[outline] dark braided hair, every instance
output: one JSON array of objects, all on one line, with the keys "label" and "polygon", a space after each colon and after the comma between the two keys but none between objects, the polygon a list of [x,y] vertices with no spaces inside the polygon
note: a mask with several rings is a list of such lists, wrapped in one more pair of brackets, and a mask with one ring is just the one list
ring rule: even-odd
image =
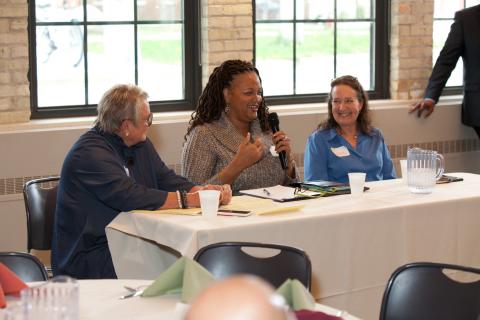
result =
[{"label": "dark braided hair", "polygon": [[340,127],[334,118],[333,114],[333,110],[332,93],[334,87],[338,85],[346,85],[350,87],[356,91],[358,101],[363,102],[363,106],[358,115],[357,121],[359,128],[362,133],[369,134],[372,130],[371,119],[370,112],[368,106],[368,97],[362,86],[359,82],[357,78],[349,75],[345,75],[332,80],[331,85],[331,89],[328,98],[328,118],[318,126],[318,130],[335,128],[336,129]]},{"label": "dark braided hair", "polygon": [[[224,98],[223,90],[230,87],[234,77],[239,74],[250,72],[256,72],[261,84],[261,79],[257,69],[251,62],[239,60],[227,60],[214,69],[197,103],[196,110],[192,113],[185,139],[194,127],[217,120],[219,120],[226,106],[226,102]],[[262,131],[267,131],[270,129],[268,123],[268,109],[262,92],[262,100],[258,109],[257,114]]]}]

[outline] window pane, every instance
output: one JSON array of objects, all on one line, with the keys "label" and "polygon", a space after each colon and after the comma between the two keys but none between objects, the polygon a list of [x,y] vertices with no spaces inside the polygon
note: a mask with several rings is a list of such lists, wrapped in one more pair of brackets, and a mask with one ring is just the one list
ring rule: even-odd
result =
[{"label": "window pane", "polygon": [[37,75],[38,107],[84,104],[84,79],[83,40],[82,30],[80,26],[39,26],[36,33],[37,47]]},{"label": "window pane", "polygon": [[133,0],[105,0],[101,1],[95,0],[87,0],[87,21],[132,21],[134,18],[134,13]]},{"label": "window pane", "polygon": [[142,1],[137,1],[138,19],[141,20],[179,20],[183,19],[182,9],[182,5],[180,0],[144,0]]},{"label": "window pane", "polygon": [[139,48],[138,63],[139,85],[148,92],[151,100],[170,100],[183,99],[185,96],[183,78],[184,71],[183,66],[182,29],[182,25],[151,25],[139,26],[138,30]]},{"label": "window pane", "polygon": [[480,0],[467,0],[466,3],[466,7],[468,7],[480,4]]},{"label": "window pane", "polygon": [[370,22],[345,22],[337,24],[337,77],[348,74],[352,75],[358,78],[366,90],[372,90],[371,67],[374,63],[373,58],[370,53],[373,36],[371,33],[372,25]]},{"label": "window pane", "polygon": [[35,7],[36,21],[39,22],[59,22],[82,21],[83,19],[83,11],[82,2],[78,0],[59,1],[53,0],[38,0],[35,2],[36,8]]},{"label": "window pane", "polygon": [[364,19],[371,18],[371,0],[337,0],[337,19]]},{"label": "window pane", "polygon": [[435,0],[434,3],[434,18],[453,18],[456,11],[460,10],[464,8],[464,0]]},{"label": "window pane", "polygon": [[266,96],[275,95],[282,95],[293,94],[293,25],[289,24],[256,24],[256,64],[261,74],[264,92]]},{"label": "window pane", "polygon": [[310,19],[334,19],[334,0],[324,0],[320,1],[316,0],[297,0],[296,5],[297,5],[296,12],[296,18],[300,20],[301,19],[307,20]]},{"label": "window pane", "polygon": [[99,101],[103,93],[109,88],[115,84],[122,83],[135,83],[135,79],[134,72],[135,68],[134,57],[134,28],[130,25],[107,25],[105,26],[92,26],[88,27],[88,65],[89,87],[88,103],[95,104]]},{"label": "window pane", "polygon": [[294,3],[293,0],[255,0],[256,12],[256,20],[289,20],[293,19],[293,8]]},{"label": "window pane", "polygon": [[297,26],[297,45],[296,94],[303,94],[325,92],[329,90],[329,85],[331,80],[334,76],[334,65],[333,52],[334,40],[333,25],[330,23],[318,23],[314,24],[310,23],[299,23]]},{"label": "window pane", "polygon": [[[434,65],[444,44],[450,30],[450,27],[453,21],[454,20],[449,20],[445,21],[434,21],[433,28],[433,46],[432,61],[433,65]],[[450,76],[449,80],[447,82],[446,86],[461,86],[463,82],[462,83],[463,73],[463,62],[460,58],[456,67]]]}]

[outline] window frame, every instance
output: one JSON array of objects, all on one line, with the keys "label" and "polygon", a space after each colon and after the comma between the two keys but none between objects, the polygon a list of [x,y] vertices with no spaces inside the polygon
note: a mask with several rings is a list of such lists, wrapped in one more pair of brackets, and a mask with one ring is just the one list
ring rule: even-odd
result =
[{"label": "window frame", "polygon": [[[373,44],[370,49],[375,59],[374,69],[372,75],[374,78],[374,86],[375,90],[368,91],[369,99],[386,99],[390,97],[389,87],[390,51],[390,41],[389,41],[391,14],[390,1],[374,0],[375,2],[375,24]],[[316,93],[312,94],[301,94],[266,96],[269,105],[277,105],[299,103],[309,103],[322,102],[326,101],[328,97],[328,93]],[[256,0],[252,0],[253,12],[253,62],[256,63],[256,23]],[[288,22],[293,24],[300,23],[306,20],[297,20],[294,13],[293,19],[285,20],[263,20],[259,23],[267,23]],[[335,19],[323,19],[313,20],[309,19],[308,22],[335,22]],[[293,44],[293,64],[296,65],[295,42]],[[364,19],[348,19],[348,21],[361,21]],[[296,0],[293,1],[294,10],[296,10]],[[295,32],[292,41],[295,41],[296,36]],[[334,41],[336,44],[336,30]],[[334,59],[336,65],[336,56]],[[294,66],[294,73],[296,72]]]},{"label": "window frame", "polygon": [[[35,11],[36,9],[36,0],[30,0],[28,6],[28,30],[29,52],[29,64],[28,75],[30,94],[30,99],[31,119],[59,118],[64,117],[87,116],[92,116],[96,115],[97,104],[92,104],[46,107],[38,107],[38,89],[36,45],[36,27],[43,25],[79,25],[82,27],[84,36],[83,40],[84,54],[85,95],[88,96],[88,68],[87,43],[88,37],[87,30],[88,26],[101,25],[117,25],[120,23],[134,25],[135,35],[134,34],[135,62],[135,80],[138,84],[137,55],[137,26],[146,24],[143,22],[138,24],[138,20],[129,21],[99,22],[95,21],[85,22],[65,22],[37,23]],[[193,110],[197,99],[201,91],[201,72],[199,35],[200,13],[200,5],[199,1],[193,0],[183,0],[183,37],[184,41],[183,45],[184,69],[183,82],[185,93],[184,99],[178,100],[150,101],[151,112],[159,112]],[[83,6],[84,16],[86,13],[87,0],[82,0]],[[136,18],[137,0],[133,0],[133,4]]]}]

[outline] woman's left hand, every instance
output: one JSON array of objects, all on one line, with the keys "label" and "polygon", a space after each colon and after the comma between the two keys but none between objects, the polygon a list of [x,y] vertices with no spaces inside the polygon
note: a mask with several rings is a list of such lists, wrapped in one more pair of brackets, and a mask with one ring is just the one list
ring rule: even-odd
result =
[{"label": "woman's left hand", "polygon": [[275,151],[278,153],[282,152],[280,151],[285,151],[287,155],[288,160],[292,159],[291,152],[291,145],[290,140],[285,133],[285,132],[281,131],[277,131],[277,132],[273,134],[272,140],[275,146]]},{"label": "woman's left hand", "polygon": [[293,178],[295,174],[294,170],[295,166],[294,158],[293,157],[290,138],[288,138],[285,132],[281,131],[277,131],[277,132],[273,134],[272,140],[275,146],[275,150],[278,154],[279,153],[285,150],[288,162],[288,175]]}]

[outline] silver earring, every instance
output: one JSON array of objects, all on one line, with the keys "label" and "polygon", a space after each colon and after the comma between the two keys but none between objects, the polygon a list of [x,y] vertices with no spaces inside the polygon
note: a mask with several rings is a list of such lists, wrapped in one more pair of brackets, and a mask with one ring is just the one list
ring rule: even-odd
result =
[{"label": "silver earring", "polygon": [[227,102],[225,109],[225,113],[228,113],[230,110],[230,106]]}]

